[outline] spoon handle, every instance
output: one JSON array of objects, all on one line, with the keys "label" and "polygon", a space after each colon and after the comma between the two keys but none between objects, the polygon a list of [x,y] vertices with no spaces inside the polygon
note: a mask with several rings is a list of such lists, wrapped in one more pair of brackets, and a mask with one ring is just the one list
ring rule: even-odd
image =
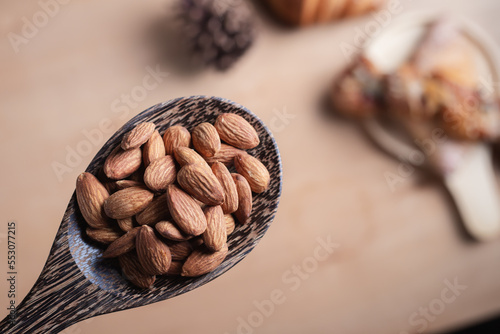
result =
[{"label": "spoon handle", "polygon": [[60,229],[51,250],[50,255],[39,278],[28,294],[18,306],[13,314],[8,316],[0,322],[0,333],[9,334],[18,334],[57,333],[77,322],[93,316],[92,306],[95,302],[92,297],[92,293],[97,287],[89,282],[82,274],[75,263],[68,248],[67,235],[61,235],[65,229]]}]

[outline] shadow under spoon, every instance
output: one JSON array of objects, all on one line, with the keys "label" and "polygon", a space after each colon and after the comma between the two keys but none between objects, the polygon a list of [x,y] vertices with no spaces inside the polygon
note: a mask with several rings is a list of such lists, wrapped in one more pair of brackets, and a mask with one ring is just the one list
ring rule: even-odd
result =
[{"label": "shadow under spoon", "polygon": [[277,145],[269,130],[252,112],[237,104],[222,98],[198,96],[175,99],[149,108],[129,121],[111,137],[92,160],[86,171],[96,175],[111,150],[119,144],[123,135],[141,122],[154,122],[161,134],[168,127],[176,124],[185,126],[189,130],[201,122],[214,122],[219,113],[236,113],[243,117],[253,125],[258,132],[261,142],[259,146],[248,152],[260,159],[269,170],[271,177],[269,189],[253,196],[253,208],[249,222],[243,226],[239,225],[228,238],[229,253],[223,263],[214,271],[196,278],[174,277],[159,276],[151,289],[142,290],[134,287],[125,280],[115,262],[101,259],[103,249],[86,239],[82,232],[85,222],[79,210],[74,192],[65,212],[46,263],[34,286],[17,308],[0,323],[0,333],[11,334],[57,333],[78,322],[95,316],[150,304],[171,298],[199,287],[220,276],[239,262],[255,247],[270,226],[276,212],[281,192],[282,176],[281,161]]}]

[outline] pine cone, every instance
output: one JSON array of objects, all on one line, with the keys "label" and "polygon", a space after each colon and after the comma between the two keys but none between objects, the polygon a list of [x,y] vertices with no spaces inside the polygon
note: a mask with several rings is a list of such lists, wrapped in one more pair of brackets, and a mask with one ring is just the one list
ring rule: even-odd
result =
[{"label": "pine cone", "polygon": [[242,0],[181,0],[181,8],[180,15],[183,25],[186,41],[193,54],[194,58],[205,65],[212,65],[221,70],[225,70],[235,63],[241,55],[243,55],[252,44],[256,33],[256,26],[252,12],[247,3]]}]

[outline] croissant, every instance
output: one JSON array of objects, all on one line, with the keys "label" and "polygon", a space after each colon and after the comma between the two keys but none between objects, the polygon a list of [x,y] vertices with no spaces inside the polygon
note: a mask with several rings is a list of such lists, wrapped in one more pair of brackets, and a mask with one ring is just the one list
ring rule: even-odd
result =
[{"label": "croissant", "polygon": [[387,0],[265,0],[270,8],[279,19],[289,24],[299,26],[305,26],[334,20],[347,17],[361,15],[380,8]]}]

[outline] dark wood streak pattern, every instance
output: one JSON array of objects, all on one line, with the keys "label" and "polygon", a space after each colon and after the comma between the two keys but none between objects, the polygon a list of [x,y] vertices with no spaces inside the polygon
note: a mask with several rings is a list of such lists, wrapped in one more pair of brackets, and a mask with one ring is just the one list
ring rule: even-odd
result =
[{"label": "dark wood streak pattern", "polygon": [[262,144],[248,152],[259,158],[270,171],[271,178],[270,189],[254,196],[251,223],[244,226],[239,225],[228,240],[230,252],[225,260],[215,271],[197,278],[182,278],[160,277],[152,290],[140,290],[133,287],[125,280],[114,262],[100,259],[103,250],[82,236],[82,228],[85,224],[76,203],[75,194],[71,198],[58,231],[48,259],[39,278],[30,292],[17,308],[17,323],[11,324],[7,316],[0,324],[0,333],[12,334],[39,333],[57,333],[75,323],[94,316],[149,304],[174,297],[203,285],[218,277],[242,260],[256,245],[264,235],[272,221],[276,212],[281,194],[282,174],[281,161],[277,145],[271,133],[255,115],[240,105],[221,98],[196,96],[177,99],[151,107],[132,119],[113,135],[98,153],[86,170],[94,174],[101,168],[105,158],[120,141],[123,135],[137,124],[146,121],[154,122],[162,134],[167,127],[178,124],[185,126],[190,130],[199,123],[207,121],[213,123],[218,114],[224,112],[237,113],[250,122],[257,130]]}]

